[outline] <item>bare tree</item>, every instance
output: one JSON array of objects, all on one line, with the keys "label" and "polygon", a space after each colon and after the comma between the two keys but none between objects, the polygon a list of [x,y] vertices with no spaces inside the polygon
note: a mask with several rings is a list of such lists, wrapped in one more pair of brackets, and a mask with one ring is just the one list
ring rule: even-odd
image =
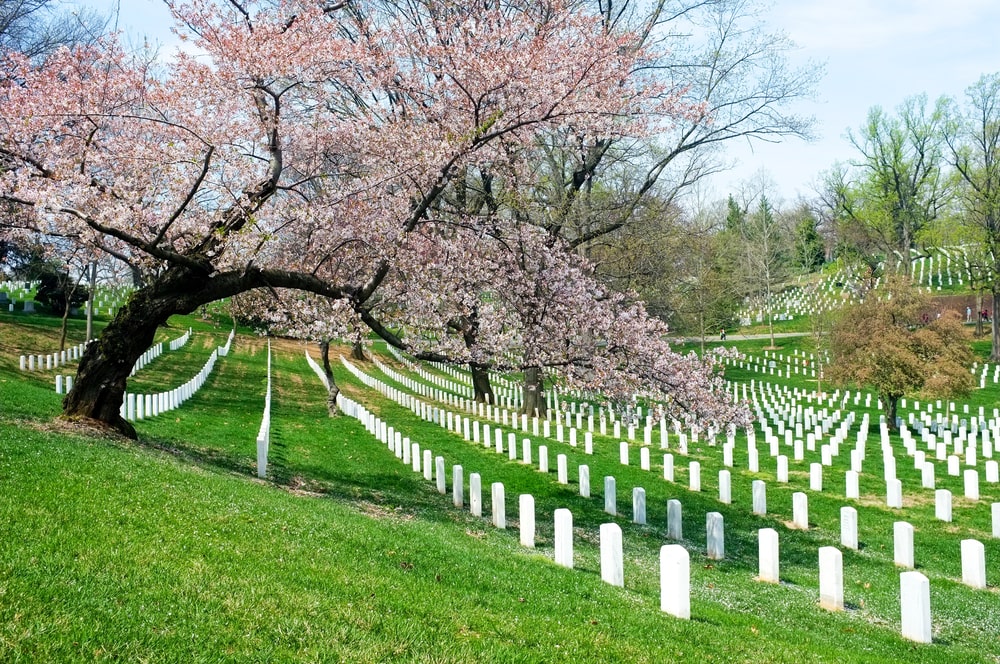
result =
[{"label": "bare tree", "polygon": [[39,58],[59,47],[90,42],[97,38],[106,29],[106,19],[93,10],[70,5],[62,0],[0,0],[0,53],[17,51],[34,58]]},{"label": "bare tree", "polygon": [[960,108],[956,102],[951,102],[950,117],[944,133],[948,158],[959,180],[958,197],[963,212],[962,219],[972,233],[976,249],[972,252],[970,265],[979,277],[981,283],[992,295],[992,330],[991,361],[1000,360],[1000,324],[997,320],[1000,315],[1000,73],[984,76],[966,90],[966,105]]}]

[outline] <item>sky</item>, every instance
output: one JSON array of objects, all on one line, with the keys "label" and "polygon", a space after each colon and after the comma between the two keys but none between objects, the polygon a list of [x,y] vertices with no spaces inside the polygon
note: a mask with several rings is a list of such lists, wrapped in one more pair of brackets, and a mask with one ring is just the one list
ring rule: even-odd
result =
[{"label": "sky", "polygon": [[[769,29],[785,33],[798,47],[789,57],[793,64],[821,63],[826,71],[817,86],[817,98],[793,106],[798,114],[815,117],[814,142],[788,139],[776,144],[734,144],[727,146],[726,158],[736,164],[730,171],[713,177],[704,191],[706,198],[723,197],[748,182],[770,181],[772,200],[789,202],[814,196],[820,174],[839,161],[847,163],[859,155],[846,138],[847,129],[860,127],[873,105],[893,112],[907,97],[925,93],[931,102],[943,94],[958,98],[983,74],[1000,72],[1000,1],[987,0],[774,0],[761,16]],[[139,45],[145,37],[169,50],[178,42],[169,30],[170,18],[162,0],[77,0],[81,3],[110,14],[120,5],[119,27]]]}]

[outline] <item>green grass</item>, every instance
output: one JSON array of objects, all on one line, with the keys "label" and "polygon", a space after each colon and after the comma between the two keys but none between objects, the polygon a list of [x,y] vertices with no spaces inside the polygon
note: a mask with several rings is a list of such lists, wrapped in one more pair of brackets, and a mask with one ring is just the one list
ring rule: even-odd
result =
[{"label": "green grass", "polygon": [[[676,484],[663,482],[656,449],[652,473],[640,471],[635,448],[631,467],[619,465],[617,442],[596,436],[594,456],[549,440],[551,473],[545,475],[451,434],[368,390],[337,365],[341,388],[448,463],[460,465],[484,478],[484,514],[489,515],[489,483],[504,481],[509,529],[501,531],[455,507],[349,417],[327,418],[323,392],[295,342],[275,342],[271,478],[256,480],[254,438],[262,416],[265,369],[264,340],[241,335],[200,393],[176,411],[138,423],[138,444],[83,437],[48,426],[59,407],[47,373],[22,375],[9,356],[23,337],[43,344],[54,332],[38,319],[0,322],[5,352],[0,366],[0,496],[0,661],[537,661],[1000,662],[1000,599],[996,591],[999,550],[983,510],[955,506],[955,524],[939,524],[920,492],[908,490],[904,518],[917,525],[916,563],[931,581],[935,644],[920,647],[899,638],[898,570],[892,563],[892,522],[900,517],[881,500],[877,426],[871,434],[859,508],[862,550],[844,553],[846,613],[830,614],[818,608],[817,548],[838,543],[843,474],[853,436],[825,477],[827,491],[809,494],[811,530],[790,531],[791,493],[808,483],[793,464],[793,485],[778,485],[761,437],[761,474],[748,474],[742,434],[736,446],[732,507],[715,500],[722,448],[692,444],[689,457],[702,462],[702,493],[687,491],[687,460],[677,454]],[[677,621],[659,612],[657,552],[665,540],[665,505],[668,498],[681,499],[692,572],[692,621]],[[129,384],[134,391],[174,388],[198,371],[214,346],[224,343],[228,328],[187,318],[174,320],[162,338],[174,338],[190,325],[197,326],[190,344],[153,362]],[[597,530],[611,518],[603,512],[603,476],[615,475],[626,560],[624,590],[600,582]],[[986,541],[990,591],[974,591],[959,584],[958,542],[969,535]],[[757,528],[774,526],[781,535],[782,585],[756,583]],[[574,571],[556,567],[552,560],[552,511],[571,507],[576,531]],[[533,550],[519,546],[515,524],[519,493],[535,495],[539,545]],[[705,512],[721,511],[726,519],[726,561],[705,559]],[[649,526],[629,524],[631,489],[646,489]],[[750,515],[750,481],[768,481],[768,516]],[[575,481],[579,463],[590,466],[593,499],[580,498]],[[556,453],[569,456],[570,485],[555,483]],[[920,480],[897,450],[897,473],[908,489]],[[982,485],[983,504],[1000,499],[996,486]],[[957,479],[938,473],[939,484],[962,494]],[[391,383],[368,362],[362,369]],[[383,355],[398,372],[406,368]]]}]

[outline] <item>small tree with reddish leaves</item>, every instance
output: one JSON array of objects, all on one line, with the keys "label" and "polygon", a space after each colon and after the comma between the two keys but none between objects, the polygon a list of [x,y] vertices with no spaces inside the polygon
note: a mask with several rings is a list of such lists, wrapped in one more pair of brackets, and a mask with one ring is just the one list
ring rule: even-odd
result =
[{"label": "small tree with reddish leaves", "polygon": [[917,393],[928,397],[951,398],[967,395],[973,387],[973,379],[969,371],[972,355],[967,333],[962,326],[959,314],[952,311],[936,312],[929,298],[921,294],[903,278],[893,278],[882,288],[870,292],[862,302],[845,309],[833,329],[830,342],[832,361],[828,371],[829,377],[837,383],[872,387],[877,391],[889,428],[895,431],[898,399],[909,393]]}]

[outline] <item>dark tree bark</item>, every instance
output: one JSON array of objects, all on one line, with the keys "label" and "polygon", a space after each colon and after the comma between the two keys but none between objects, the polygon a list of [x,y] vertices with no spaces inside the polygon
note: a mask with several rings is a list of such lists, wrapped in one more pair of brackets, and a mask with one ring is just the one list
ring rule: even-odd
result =
[{"label": "dark tree bark", "polygon": [[524,370],[524,404],[521,412],[531,417],[545,418],[547,415],[547,405],[544,393],[544,378],[542,369],[539,367],[529,367]]},{"label": "dark tree bark", "polygon": [[992,317],[990,322],[991,332],[991,352],[989,362],[995,362],[1000,361],[1000,320],[997,319],[1000,317],[1000,284],[995,283],[992,292],[991,315]]},{"label": "dark tree bark", "polygon": [[128,377],[135,362],[152,343],[157,329],[173,314],[189,314],[202,305],[258,287],[283,287],[303,290],[334,298],[347,298],[348,293],[307,274],[274,270],[263,270],[252,267],[233,272],[210,274],[210,270],[173,266],[162,273],[153,284],[134,292],[127,304],[121,308],[99,337],[88,346],[80,362],[74,387],[63,401],[64,417],[96,420],[130,438],[136,438],[136,430],[120,414]]},{"label": "dark tree bark", "polygon": [[472,377],[475,401],[484,403],[495,404],[495,395],[492,389],[487,366],[476,362],[470,362],[469,365]]},{"label": "dark tree bark", "polygon": [[[491,385],[488,371],[490,366],[470,360],[469,365],[473,383],[475,402],[496,404],[495,394]],[[479,324],[477,308],[473,308],[469,315],[461,320],[456,325],[461,331],[466,348],[472,350],[477,340]]]},{"label": "dark tree bark", "polygon": [[323,367],[329,386],[327,405],[329,416],[333,417],[339,415],[339,409],[336,402],[339,391],[330,363],[330,341],[325,339],[319,342]]},{"label": "dark tree bark", "polygon": [[894,432],[898,430],[896,423],[898,401],[901,395],[879,395],[883,403],[883,412],[886,418],[888,429]]},{"label": "dark tree bark", "polygon": [[351,359],[359,361],[367,361],[367,358],[364,353],[364,347],[363,343],[359,339],[352,344]]},{"label": "dark tree bark", "polygon": [[81,359],[73,388],[63,400],[64,417],[97,420],[131,438],[136,438],[135,428],[121,416],[119,411],[124,398],[126,383],[136,360],[151,346],[158,326],[174,313],[180,313],[177,296],[154,293],[145,290],[136,292],[125,306],[121,308],[97,340],[88,345]]}]

